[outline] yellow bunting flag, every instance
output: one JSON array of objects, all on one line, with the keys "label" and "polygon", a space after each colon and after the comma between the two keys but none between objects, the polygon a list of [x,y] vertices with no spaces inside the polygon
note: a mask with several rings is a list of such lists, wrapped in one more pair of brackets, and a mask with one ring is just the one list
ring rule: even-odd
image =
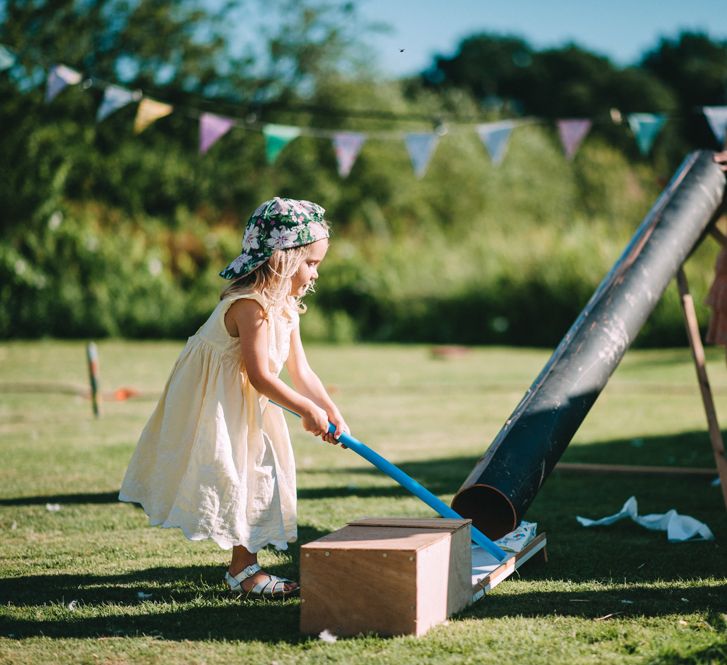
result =
[{"label": "yellow bunting flag", "polygon": [[157,120],[171,114],[174,106],[144,97],[139,104],[134,124],[134,133],[138,134],[145,130],[150,125]]}]

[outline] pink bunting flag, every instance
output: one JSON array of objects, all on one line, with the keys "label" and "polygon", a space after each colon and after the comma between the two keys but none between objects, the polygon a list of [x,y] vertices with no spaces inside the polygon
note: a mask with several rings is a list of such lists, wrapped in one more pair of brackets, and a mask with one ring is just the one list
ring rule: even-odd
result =
[{"label": "pink bunting flag", "polygon": [[145,97],[141,101],[138,107],[134,125],[134,133],[138,134],[144,131],[150,125],[157,120],[173,113],[173,106]]},{"label": "pink bunting flag", "polygon": [[702,109],[715,136],[720,146],[724,147],[727,141],[727,106],[706,106]]},{"label": "pink bunting flag", "polygon": [[421,178],[425,173],[432,156],[438,140],[438,136],[433,133],[410,133],[405,136],[405,143],[417,178]]},{"label": "pink bunting flag", "polygon": [[562,119],[557,121],[557,125],[560,138],[567,159],[572,159],[580,145],[590,130],[592,125],[592,121],[588,119]]},{"label": "pink bunting flag", "polygon": [[209,113],[202,113],[200,117],[200,123],[199,128],[200,132],[199,139],[199,150],[200,154],[205,154],[216,141],[218,140],[234,126],[235,121],[230,118]]},{"label": "pink bunting flag", "polygon": [[341,178],[347,178],[365,141],[366,137],[364,134],[355,132],[336,132],[333,137],[333,143],[338,166],[338,172]]},{"label": "pink bunting flag", "polygon": [[45,103],[52,101],[63,89],[70,85],[75,85],[81,82],[83,74],[71,68],[61,64],[53,66],[50,71],[48,76],[45,95]]}]

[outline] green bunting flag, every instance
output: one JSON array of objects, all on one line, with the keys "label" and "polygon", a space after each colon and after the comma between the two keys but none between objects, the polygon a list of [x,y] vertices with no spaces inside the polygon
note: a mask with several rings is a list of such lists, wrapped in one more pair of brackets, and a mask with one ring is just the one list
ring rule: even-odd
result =
[{"label": "green bunting flag", "polygon": [[665,114],[639,113],[632,113],[627,115],[628,122],[631,129],[634,134],[639,149],[642,155],[646,156],[650,151],[666,120]]},{"label": "green bunting flag", "polygon": [[287,144],[296,138],[301,134],[301,128],[297,127],[284,125],[268,124],[263,127],[263,133],[265,138],[266,158],[268,164],[272,165],[276,160],[280,153]]}]

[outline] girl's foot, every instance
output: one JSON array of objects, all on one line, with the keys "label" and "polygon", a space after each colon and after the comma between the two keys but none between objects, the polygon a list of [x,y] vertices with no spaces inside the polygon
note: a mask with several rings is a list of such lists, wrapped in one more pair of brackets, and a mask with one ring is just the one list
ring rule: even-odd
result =
[{"label": "girl's foot", "polygon": [[267,573],[261,569],[258,563],[254,563],[233,575],[234,569],[230,568],[225,576],[225,580],[230,590],[254,596],[269,598],[283,598],[293,595],[300,589],[296,582]]}]

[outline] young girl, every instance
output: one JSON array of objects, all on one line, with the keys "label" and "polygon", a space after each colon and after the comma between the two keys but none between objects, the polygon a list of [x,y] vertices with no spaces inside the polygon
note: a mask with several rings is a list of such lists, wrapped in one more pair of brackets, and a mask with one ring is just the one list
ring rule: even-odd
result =
[{"label": "young girl", "polygon": [[[177,361],[158,404],[142,434],[123,481],[119,499],[141,504],[153,525],[180,528],[189,540],[213,539],[221,548],[232,549],[232,560],[224,579],[231,590],[261,597],[287,597],[298,590],[298,583],[263,572],[257,562],[257,552],[270,544],[281,550],[296,539],[296,487],[293,451],[282,410],[272,400],[301,415],[303,429],[331,443],[348,427],[317,375],[310,368],[300,339],[299,316],[305,309],[300,300],[311,289],[328,247],[328,227],[322,207],[310,202],[275,197],[259,206],[246,224],[241,254],[219,274],[231,282],[207,322],[190,338]],[[290,388],[278,376],[285,363],[295,389]],[[335,434],[327,433],[328,420],[336,426]]]}]

